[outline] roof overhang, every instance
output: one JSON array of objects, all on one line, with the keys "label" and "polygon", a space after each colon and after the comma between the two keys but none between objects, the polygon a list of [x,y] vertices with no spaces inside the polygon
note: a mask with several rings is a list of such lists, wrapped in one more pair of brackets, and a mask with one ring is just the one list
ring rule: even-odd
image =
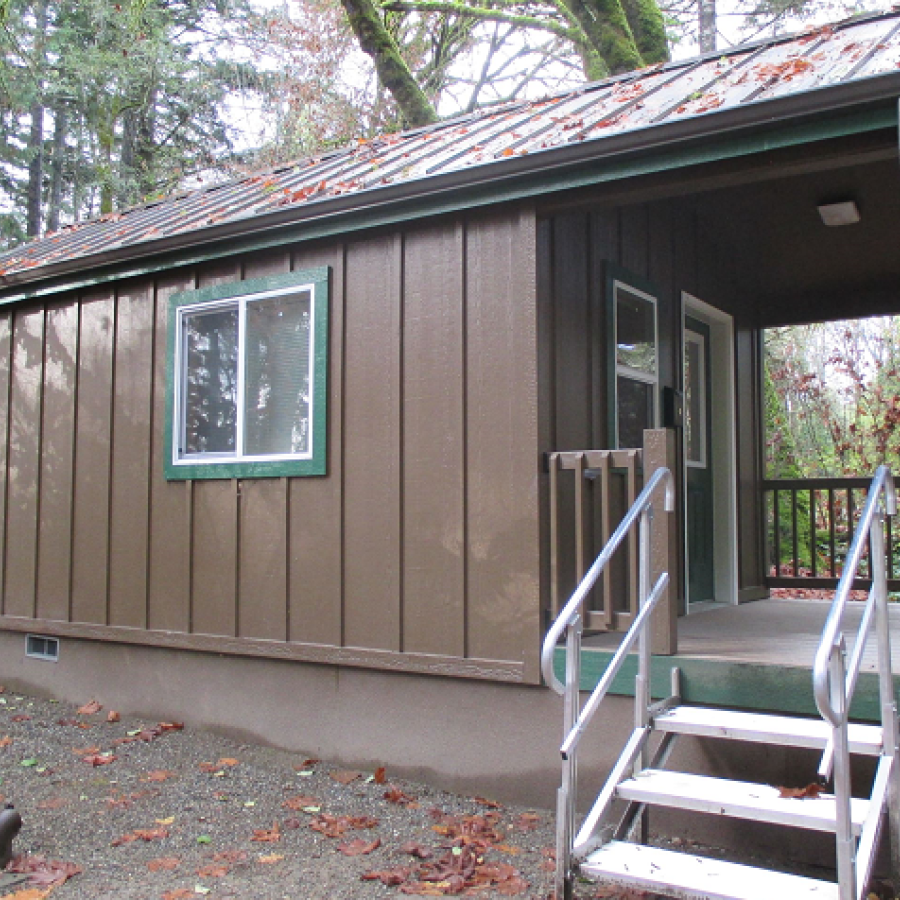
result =
[{"label": "roof overhang", "polygon": [[697,116],[457,171],[322,200],[154,240],[135,243],[44,265],[37,269],[0,276],[0,305],[31,299],[294,242],[306,241],[429,217],[488,207],[493,205],[674,170],[852,135],[898,127],[899,71]]}]

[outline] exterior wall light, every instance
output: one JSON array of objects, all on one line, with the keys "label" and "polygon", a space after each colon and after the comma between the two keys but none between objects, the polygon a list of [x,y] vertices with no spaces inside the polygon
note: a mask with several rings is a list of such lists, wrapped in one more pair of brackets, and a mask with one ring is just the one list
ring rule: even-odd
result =
[{"label": "exterior wall light", "polygon": [[855,201],[844,201],[834,203],[818,205],[818,211],[824,224],[829,227],[835,227],[858,223],[861,219],[859,210]]}]

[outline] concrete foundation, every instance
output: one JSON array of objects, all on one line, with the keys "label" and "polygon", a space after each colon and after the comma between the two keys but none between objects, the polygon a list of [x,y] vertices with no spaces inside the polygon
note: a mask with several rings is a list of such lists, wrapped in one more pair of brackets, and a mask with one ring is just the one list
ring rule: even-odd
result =
[{"label": "concrete foundation", "polygon": [[[9,688],[81,704],[95,698],[108,708],[154,721],[171,720],[362,769],[385,766],[392,775],[425,781],[450,790],[548,809],[554,808],[558,782],[562,700],[545,688],[217,655],[62,638],[58,663],[25,657],[25,635],[0,632],[0,681]],[[658,811],[650,822],[653,831],[720,846],[821,865],[831,865],[834,841],[829,836],[757,827],[736,820]],[[817,757],[814,753],[682,738],[669,766],[779,785],[803,786],[814,780]],[[609,696],[582,746],[579,778],[585,803],[589,805],[633,727],[633,698]],[[870,765],[857,772],[857,786],[870,778]]]}]

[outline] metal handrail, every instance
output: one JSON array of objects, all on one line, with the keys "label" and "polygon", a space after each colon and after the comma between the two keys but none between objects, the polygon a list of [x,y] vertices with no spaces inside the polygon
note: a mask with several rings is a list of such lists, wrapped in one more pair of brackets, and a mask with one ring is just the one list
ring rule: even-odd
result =
[{"label": "metal handrail", "polygon": [[[674,509],[674,480],[669,469],[661,468],[656,470],[580,583],[548,632],[542,648],[541,661],[542,672],[546,682],[557,694],[564,695],[565,687],[556,676],[553,665],[555,649],[566,628],[571,625],[579,614],[582,605],[612,557],[641,515],[651,504],[651,497],[661,482],[666,481],[665,510],[671,513]],[[632,626],[633,631],[638,624],[637,619]]]},{"label": "metal handrail", "polygon": [[[575,829],[575,798],[577,794],[577,745],[585,727],[599,705],[635,640],[640,639],[638,670],[635,686],[636,719],[645,732],[650,715],[650,645],[646,625],[668,582],[668,573],[662,573],[654,587],[650,589],[650,521],[652,517],[653,495],[661,484],[665,484],[665,511],[674,511],[674,480],[669,468],[660,468],[655,471],[584,577],[548,632],[543,645],[541,657],[542,671],[547,684],[564,698],[564,743],[561,749],[563,760],[562,782],[557,798],[556,896],[561,900],[569,900],[571,893],[570,873],[573,850],[582,850],[586,845],[579,841],[576,848],[572,842]],[[639,610],[621,646],[582,711],[579,697],[582,607],[589,593],[629,532],[639,521],[639,570],[638,583]],[[556,676],[553,666],[556,647],[564,631],[566,635],[566,653],[565,686]],[[606,794],[601,792],[587,821],[593,824],[606,806]]]},{"label": "metal handrail", "polygon": [[[866,503],[845,561],[843,570],[816,654],[813,669],[813,688],[816,705],[823,718],[835,727],[842,725],[841,712],[835,709],[832,703],[829,678],[832,656],[842,642],[841,625],[846,606],[856,573],[874,524],[881,528],[881,514],[878,505],[883,493],[884,514],[896,515],[896,496],[892,476],[887,466],[880,466],[876,472],[868,492]],[[862,654],[854,654],[854,666],[847,675],[851,684],[855,685]],[[850,697],[844,689],[844,707],[843,720],[847,719]],[[874,584],[866,604],[873,604],[876,594]],[[857,640],[864,640],[865,634],[859,633]],[[873,552],[873,568],[876,560]]]}]

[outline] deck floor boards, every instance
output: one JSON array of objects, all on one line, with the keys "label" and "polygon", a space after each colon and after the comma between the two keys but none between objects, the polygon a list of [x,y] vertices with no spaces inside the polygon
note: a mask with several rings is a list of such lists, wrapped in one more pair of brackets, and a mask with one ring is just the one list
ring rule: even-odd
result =
[{"label": "deck floor boards", "polygon": [[[754,601],[736,606],[714,606],[678,619],[678,654],[698,658],[769,664],[811,667],[820,636],[831,605],[828,600],[790,599],[770,599]],[[893,671],[900,671],[900,604],[890,604]],[[845,616],[845,633],[850,653],[864,605],[861,601],[851,601]],[[600,649],[615,649],[621,639],[621,634],[607,633],[585,637],[585,646]],[[876,651],[872,632],[863,660],[862,671],[876,671]]]}]

